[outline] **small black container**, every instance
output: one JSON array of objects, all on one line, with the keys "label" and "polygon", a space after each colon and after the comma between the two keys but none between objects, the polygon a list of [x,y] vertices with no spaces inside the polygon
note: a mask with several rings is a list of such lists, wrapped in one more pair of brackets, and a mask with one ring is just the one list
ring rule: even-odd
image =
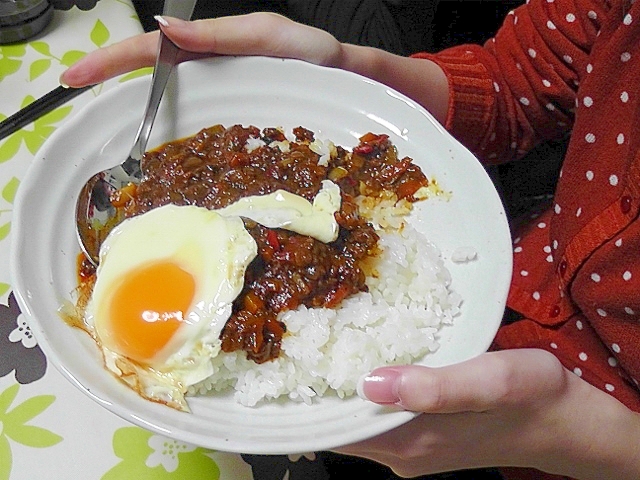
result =
[{"label": "small black container", "polygon": [[0,44],[5,44],[23,41],[35,35],[44,29],[48,24],[52,18],[54,9],[48,0],[0,0]]}]

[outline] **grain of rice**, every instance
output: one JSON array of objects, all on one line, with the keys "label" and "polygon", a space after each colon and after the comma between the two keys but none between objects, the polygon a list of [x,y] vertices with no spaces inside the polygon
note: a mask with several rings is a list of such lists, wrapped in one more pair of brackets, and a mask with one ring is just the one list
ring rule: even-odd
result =
[{"label": "grain of rice", "polygon": [[465,263],[477,259],[477,253],[476,249],[470,246],[462,246],[464,247],[459,247],[454,250],[451,256],[451,260],[456,263]]}]

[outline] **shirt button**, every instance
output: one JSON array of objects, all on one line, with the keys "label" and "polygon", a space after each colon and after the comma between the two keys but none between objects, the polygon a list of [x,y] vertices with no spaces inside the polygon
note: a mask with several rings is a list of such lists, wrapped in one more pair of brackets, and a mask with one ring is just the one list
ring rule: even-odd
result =
[{"label": "shirt button", "polygon": [[567,268],[567,264],[566,260],[562,260],[564,261],[561,261],[558,267],[559,272],[561,276],[564,276],[566,272]]},{"label": "shirt button", "polygon": [[620,203],[620,207],[623,214],[628,214],[631,209],[632,204],[632,200],[630,196],[625,195],[621,198]]},{"label": "shirt button", "polygon": [[553,318],[557,317],[560,313],[560,306],[556,305],[551,310],[549,314],[550,317]]}]

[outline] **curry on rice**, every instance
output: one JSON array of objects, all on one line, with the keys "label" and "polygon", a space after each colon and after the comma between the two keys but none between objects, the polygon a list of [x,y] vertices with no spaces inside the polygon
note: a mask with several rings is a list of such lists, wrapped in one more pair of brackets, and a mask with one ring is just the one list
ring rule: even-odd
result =
[{"label": "curry on rice", "polygon": [[[352,150],[317,140],[311,131],[302,127],[293,129],[294,139],[288,140],[281,129],[217,125],[204,129],[193,136],[167,143],[145,155],[142,161],[143,181],[119,191],[114,202],[122,208],[125,217],[132,217],[167,204],[192,205],[218,210],[248,196],[269,194],[282,189],[312,201],[320,190],[323,181],[330,180],[338,185],[341,193],[341,206],[335,217],[339,227],[338,240],[328,243],[283,229],[267,228],[249,219],[244,220],[247,230],[257,243],[258,255],[246,271],[244,289],[234,302],[232,314],[221,333],[222,351],[229,352],[241,350],[255,363],[262,363],[278,357],[286,326],[277,318],[279,313],[301,306],[335,308],[350,295],[367,290],[364,262],[377,254],[378,235],[372,225],[360,213],[358,198],[377,198],[391,195],[394,201],[413,202],[419,190],[429,185],[429,180],[409,157],[399,158],[387,135],[365,134]],[[85,260],[79,267],[82,290],[90,292],[96,270]]]}]

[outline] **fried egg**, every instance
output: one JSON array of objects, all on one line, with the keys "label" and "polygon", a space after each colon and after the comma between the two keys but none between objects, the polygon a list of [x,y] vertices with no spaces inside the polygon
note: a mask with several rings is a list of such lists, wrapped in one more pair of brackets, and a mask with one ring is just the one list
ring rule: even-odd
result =
[{"label": "fried egg", "polygon": [[167,205],[126,220],[114,228],[102,245],[95,284],[85,317],[86,322],[93,330],[97,342],[101,347],[107,368],[121,378],[145,397],[183,409],[187,408],[183,396],[187,387],[212,374],[210,359],[220,352],[220,333],[231,313],[232,303],[242,289],[246,269],[257,253],[256,243],[246,230],[240,217],[223,215],[200,207]]},{"label": "fried egg", "polygon": [[224,209],[214,210],[193,206],[166,205],[126,220],[113,229],[102,244],[94,288],[85,312],[85,321],[102,351],[106,367],[145,398],[163,403],[182,410],[189,410],[184,396],[189,386],[200,382],[213,374],[212,359],[221,352],[220,334],[232,311],[232,303],[243,289],[245,270],[257,254],[257,243],[245,229],[242,217],[250,218],[270,228],[284,228],[328,242],[337,239],[338,226],[334,216],[341,206],[340,187],[327,180],[313,202],[285,191],[280,190],[268,195],[246,197]]}]

